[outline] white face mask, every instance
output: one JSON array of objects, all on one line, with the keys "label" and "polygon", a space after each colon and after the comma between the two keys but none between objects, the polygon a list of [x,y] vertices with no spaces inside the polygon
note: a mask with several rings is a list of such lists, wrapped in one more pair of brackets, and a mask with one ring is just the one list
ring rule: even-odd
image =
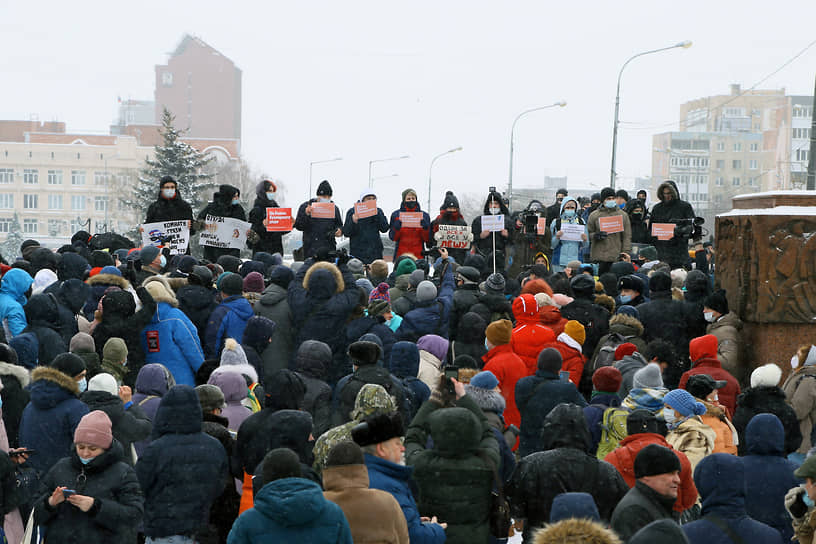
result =
[{"label": "white face mask", "polygon": [[500,213],[501,209],[499,208],[494,208],[493,207],[489,208],[490,215],[497,215]]},{"label": "white face mask", "polygon": [[664,420],[667,425],[673,425],[677,420],[674,409],[664,408],[663,413]]},{"label": "white face mask", "polygon": [[793,355],[792,360],[791,358],[790,364],[792,369],[796,369],[799,365],[799,359],[798,355]]},{"label": "white face mask", "polygon": [[163,197],[167,199],[171,199],[174,198],[176,192],[175,189],[162,189],[162,193]]},{"label": "white face mask", "polygon": [[329,197],[318,197],[318,201],[322,203],[327,203],[331,201],[331,198]]},{"label": "white face mask", "polygon": [[715,319],[713,312],[705,312],[704,314],[704,318],[707,322],[712,323],[716,320]]},{"label": "white face mask", "polygon": [[267,191],[266,196],[269,200],[274,200],[276,196],[276,192],[268,192]]}]

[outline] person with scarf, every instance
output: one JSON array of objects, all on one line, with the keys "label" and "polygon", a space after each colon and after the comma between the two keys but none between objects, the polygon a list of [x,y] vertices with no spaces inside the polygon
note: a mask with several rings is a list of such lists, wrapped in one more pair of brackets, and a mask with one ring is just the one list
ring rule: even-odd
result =
[{"label": "person with scarf", "polygon": [[[436,219],[432,222],[431,227],[435,237],[438,238],[440,225],[468,227],[467,223],[461,213],[458,200],[452,191],[447,191],[443,203],[440,207],[440,212]],[[448,248],[448,252],[457,264],[464,264],[465,258],[467,254],[467,249],[461,248]],[[469,236],[472,241],[472,232]]]},{"label": "person with scarf", "polygon": [[668,391],[663,384],[660,367],[657,363],[649,363],[643,368],[639,370],[634,374],[633,381],[633,387],[629,390],[629,394],[622,401],[622,406],[632,411],[638,409],[644,409],[663,420],[664,398]]},{"label": "person with scarf", "polygon": [[696,400],[689,392],[683,389],[677,389],[665,394],[664,403],[663,418],[668,426],[669,432],[666,437],[667,442],[675,449],[682,452],[688,457],[693,471],[702,459],[713,452],[715,446],[716,432],[703,422],[700,416],[706,413],[706,406]]},{"label": "person with scarf", "polygon": [[[402,201],[399,209],[392,213],[389,222],[389,238],[395,242],[394,263],[400,255],[411,254],[415,259],[422,255],[425,245],[430,242],[430,229],[431,223],[429,214],[421,210],[415,189],[407,188],[402,193]],[[416,227],[403,226],[401,213],[421,213],[420,225]]]}]

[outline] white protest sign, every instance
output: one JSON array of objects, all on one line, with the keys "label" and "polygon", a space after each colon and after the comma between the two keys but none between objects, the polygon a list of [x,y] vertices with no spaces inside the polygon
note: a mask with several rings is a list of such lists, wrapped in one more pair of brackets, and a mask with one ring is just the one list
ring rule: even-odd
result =
[{"label": "white protest sign", "polygon": [[171,254],[185,254],[189,245],[190,231],[188,225],[188,221],[184,220],[176,221],[146,223],[142,225],[142,246],[146,246],[151,245],[155,246],[168,247]]},{"label": "white protest sign", "polygon": [[207,215],[205,221],[205,229],[201,232],[199,240],[201,245],[206,246],[222,248],[233,248],[242,249],[246,243],[246,237],[247,231],[251,229],[251,224],[237,219],[217,216]]},{"label": "white protest sign", "polygon": [[471,231],[470,226],[450,225],[439,225],[437,234],[435,236],[439,247],[458,249],[467,249],[470,245],[472,237],[470,233]]},{"label": "white protest sign", "polygon": [[498,215],[485,215],[481,216],[481,223],[482,231],[495,232],[499,232],[503,230],[505,226],[504,223],[504,217],[503,213]]},{"label": "white protest sign", "polygon": [[561,226],[562,235],[561,238],[562,241],[582,241],[582,236],[585,232],[585,226],[577,223],[562,223]]}]

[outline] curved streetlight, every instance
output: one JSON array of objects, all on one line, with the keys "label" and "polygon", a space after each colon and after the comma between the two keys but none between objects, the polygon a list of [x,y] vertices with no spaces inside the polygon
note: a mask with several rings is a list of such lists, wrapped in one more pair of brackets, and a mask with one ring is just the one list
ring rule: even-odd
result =
[{"label": "curved streetlight", "polygon": [[307,196],[307,199],[311,198],[312,192],[312,169],[313,165],[339,161],[344,159],[341,157],[336,157],[336,158],[317,161],[309,162],[309,192]]},{"label": "curved streetlight", "polygon": [[693,43],[687,40],[670,46],[642,52],[634,55],[627,59],[620,69],[617,82],[613,130],[612,156],[611,163],[611,172],[610,185],[614,190],[616,178],[616,156],[617,136],[619,120],[620,84],[622,74],[625,67],[634,59],[646,55],[673,49],[678,48],[689,48]]},{"label": "curved streetlight", "polygon": [[459,146],[434,156],[430,164],[429,171],[428,196],[428,206],[426,211],[430,214],[431,204],[432,173],[433,167],[436,160],[446,155],[454,153],[463,150],[463,146]]},{"label": "curved streetlight", "polygon": [[410,155],[403,155],[403,156],[380,159],[377,159],[369,161],[368,182],[368,187],[371,188],[373,183],[371,174],[372,172],[372,165],[375,163],[393,161],[408,159],[410,158]]},{"label": "curved streetlight", "polygon": [[549,105],[533,108],[524,111],[517,115],[513,122],[511,127],[510,146],[509,176],[508,179],[508,198],[512,208],[513,186],[513,171],[514,149],[514,132],[516,124],[520,118],[529,113],[555,107],[565,107],[568,103],[564,100],[562,100]]}]

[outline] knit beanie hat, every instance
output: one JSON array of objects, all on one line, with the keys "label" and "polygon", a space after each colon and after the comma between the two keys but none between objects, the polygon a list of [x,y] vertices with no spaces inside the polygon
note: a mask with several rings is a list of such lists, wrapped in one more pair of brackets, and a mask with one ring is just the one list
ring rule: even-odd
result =
[{"label": "knit beanie hat", "polygon": [[623,314],[632,317],[639,320],[640,319],[639,312],[636,307],[629,305],[623,305],[616,308],[615,315]]},{"label": "knit beanie hat", "polygon": [[655,271],[649,278],[649,288],[651,293],[670,291],[672,284],[671,278],[668,273],[661,271]]},{"label": "knit beanie hat", "polygon": [[294,278],[294,274],[291,268],[284,265],[277,265],[272,267],[269,273],[269,278],[270,284],[274,284],[286,289]]},{"label": "knit beanie hat", "polygon": [[584,519],[599,522],[601,521],[597,506],[593,497],[589,493],[583,492],[568,492],[559,494],[553,499],[550,511],[550,516],[549,520],[550,524],[555,524],[562,520],[571,519]]},{"label": "knit beanie hat", "polygon": [[668,448],[657,444],[649,444],[638,453],[634,462],[634,468],[635,478],[639,478],[676,472],[681,471],[681,464],[676,454]]},{"label": "knit beanie hat", "polygon": [[209,287],[212,282],[213,275],[209,268],[205,266],[201,265],[194,265],[190,274],[191,275],[195,275],[198,279],[200,284]]},{"label": "knit beanie hat", "polygon": [[117,337],[111,337],[106,342],[103,348],[103,361],[116,364],[120,364],[125,361],[128,355],[128,349],[124,340]]},{"label": "knit beanie hat", "polygon": [[150,245],[145,247],[141,248],[140,253],[140,259],[143,266],[150,265],[159,255],[160,251],[158,247]]},{"label": "knit beanie hat", "polygon": [[404,257],[397,265],[394,274],[395,278],[405,274],[410,274],[417,269],[415,261],[409,257]]},{"label": "knit beanie hat", "polygon": [[693,396],[687,391],[683,389],[675,389],[666,394],[663,400],[665,405],[670,407],[685,417],[696,415],[702,415],[706,413],[707,409],[703,404],[695,400]]},{"label": "knit beanie hat", "polygon": [[418,196],[415,190],[411,188],[406,188],[401,194],[402,202],[404,202],[409,194],[413,194],[413,195],[416,199]]},{"label": "knit beanie hat", "polygon": [[243,280],[243,291],[246,292],[262,293],[265,287],[263,275],[257,271],[253,271],[248,274]]},{"label": "knit beanie hat", "polygon": [[390,304],[390,296],[389,291],[390,287],[387,283],[383,282],[376,286],[376,288],[372,290],[369,296],[369,302],[376,301],[384,301]]},{"label": "knit beanie hat", "polygon": [[720,389],[726,386],[728,381],[722,380],[715,380],[712,376],[705,374],[699,374],[690,376],[684,388],[694,397],[700,399],[704,399],[716,389]]},{"label": "knit beanie hat", "polygon": [[264,485],[280,479],[301,476],[302,471],[299,457],[294,451],[288,448],[276,448],[267,453],[264,458],[262,464],[262,477]]},{"label": "knit beanie hat", "polygon": [[225,398],[223,392],[217,386],[209,384],[204,384],[196,387],[195,389],[201,406],[202,412],[210,412],[216,409],[223,409],[225,405]]},{"label": "knit beanie hat", "polygon": [[418,284],[416,291],[416,299],[417,303],[424,302],[428,302],[435,299],[437,296],[437,288],[432,282],[427,280],[424,280]]},{"label": "knit beanie hat", "polygon": [[637,389],[650,388],[662,388],[663,386],[662,373],[659,365],[655,363],[649,363],[644,367],[635,372],[633,379],[633,388]]},{"label": "knit beanie hat", "polygon": [[86,368],[84,360],[80,357],[72,353],[61,353],[54,358],[50,366],[55,369],[72,378],[82,373]]},{"label": "knit beanie hat", "polygon": [[348,351],[348,355],[357,366],[374,365],[378,362],[382,354],[382,350],[379,345],[374,342],[366,341],[356,341],[349,346]]},{"label": "knit beanie hat", "polygon": [[110,420],[106,413],[100,410],[94,410],[82,417],[76,428],[74,435],[74,442],[77,444],[87,444],[99,447],[106,450],[111,446],[113,438],[112,431],[112,425]]},{"label": "knit beanie hat", "polygon": [[625,357],[631,355],[637,351],[637,346],[629,342],[621,343],[615,350],[614,355],[614,361],[620,361]]},{"label": "knit beanie hat", "polygon": [[773,363],[770,363],[756,368],[752,373],[750,377],[750,384],[752,388],[763,386],[774,387],[778,385],[781,378],[782,372],[781,368]]},{"label": "knit beanie hat", "polygon": [[481,367],[477,362],[471,355],[467,354],[460,354],[455,357],[453,361],[453,365],[459,368],[460,370],[464,368],[477,369]]},{"label": "knit beanie hat", "polygon": [[546,348],[539,353],[537,361],[537,368],[540,370],[547,371],[557,375],[561,369],[563,360],[560,352],[554,348]]},{"label": "knit beanie hat", "polygon": [[582,273],[575,276],[570,280],[570,287],[575,295],[584,298],[588,298],[593,295],[595,288],[595,281],[591,276]]},{"label": "knit beanie hat", "polygon": [[506,319],[503,319],[494,321],[487,326],[485,334],[486,338],[492,345],[497,346],[509,344],[511,340],[512,330],[512,323]]},{"label": "knit beanie hat", "polygon": [[499,384],[499,382],[495,375],[490,371],[481,371],[472,377],[469,386],[487,390],[494,390]]},{"label": "knit beanie hat", "polygon": [[729,313],[729,308],[725,290],[720,289],[714,292],[705,299],[704,306],[724,315]]},{"label": "knit beanie hat", "polygon": [[221,366],[239,365],[248,364],[247,358],[245,352],[240,344],[235,339],[229,338],[224,342],[224,347],[221,354],[220,363]]},{"label": "knit beanie hat", "polygon": [[100,272],[100,274],[107,274],[114,275],[119,277],[123,277],[121,272],[117,267],[110,265],[103,267]]},{"label": "knit beanie hat", "polygon": [[565,324],[564,329],[564,333],[571,337],[575,341],[582,345],[584,344],[586,337],[585,329],[583,325],[579,322],[574,320],[570,320]]},{"label": "knit beanie hat", "polygon": [[612,366],[606,366],[600,368],[593,373],[592,378],[593,387],[595,391],[605,393],[617,393],[620,388],[622,381],[622,376],[620,371],[616,368]]},{"label": "knit beanie hat", "polygon": [[356,258],[351,258],[347,263],[347,267],[350,272],[354,275],[360,275],[364,274],[364,265],[362,261]]},{"label": "knit beanie hat", "polygon": [[410,273],[409,278],[409,283],[411,287],[416,288],[422,281],[426,279],[425,271],[419,268]]},{"label": "knit beanie hat", "polygon": [[600,194],[601,197],[601,201],[603,201],[610,197],[615,197],[615,191],[612,187],[607,187],[603,189],[602,190]]},{"label": "knit beanie hat", "polygon": [[388,265],[384,260],[380,259],[375,259],[370,265],[370,276],[377,279],[384,278],[388,276]]},{"label": "knit beanie hat", "polygon": [[330,184],[327,180],[322,180],[318,186],[316,193],[317,196],[332,196],[333,192],[332,188]]},{"label": "knit beanie hat", "polygon": [[366,300],[367,300],[374,288],[372,284],[369,279],[364,277],[359,277],[361,278],[356,279],[355,284],[364,294]]},{"label": "knit beanie hat", "polygon": [[220,291],[229,296],[242,294],[243,290],[243,279],[239,274],[230,272],[231,273],[225,273],[224,277],[220,279],[219,286]]},{"label": "knit beanie hat", "polygon": [[73,353],[80,352],[95,352],[95,343],[93,338],[90,334],[79,332],[70,339],[69,351]]},{"label": "knit beanie hat", "polygon": [[497,273],[494,273],[489,275],[484,285],[486,290],[492,292],[504,294],[505,282],[505,278],[501,275]]},{"label": "knit beanie hat", "polygon": [[88,391],[104,391],[114,396],[118,396],[118,383],[113,375],[106,373],[101,373],[92,377],[88,382]]}]

